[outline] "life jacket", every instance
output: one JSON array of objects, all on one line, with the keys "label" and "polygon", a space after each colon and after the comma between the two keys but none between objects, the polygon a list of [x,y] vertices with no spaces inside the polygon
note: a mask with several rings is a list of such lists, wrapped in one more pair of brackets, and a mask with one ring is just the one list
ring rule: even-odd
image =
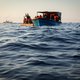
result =
[{"label": "life jacket", "polygon": [[54,16],[54,20],[57,21],[58,21],[59,17],[58,16]]},{"label": "life jacket", "polygon": [[42,18],[41,14],[39,17],[40,18]]}]

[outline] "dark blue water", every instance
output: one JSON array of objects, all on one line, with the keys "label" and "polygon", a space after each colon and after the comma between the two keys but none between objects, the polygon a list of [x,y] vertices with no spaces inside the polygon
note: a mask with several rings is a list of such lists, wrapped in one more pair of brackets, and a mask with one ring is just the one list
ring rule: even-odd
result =
[{"label": "dark blue water", "polygon": [[54,26],[50,27],[51,26],[35,27],[23,27],[19,25],[21,24],[0,24],[0,80],[80,80],[80,23],[64,23],[58,26]]}]

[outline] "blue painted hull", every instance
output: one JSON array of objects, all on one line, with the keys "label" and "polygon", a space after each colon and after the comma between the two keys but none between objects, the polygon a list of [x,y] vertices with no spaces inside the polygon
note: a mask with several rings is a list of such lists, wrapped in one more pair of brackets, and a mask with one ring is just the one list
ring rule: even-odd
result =
[{"label": "blue painted hull", "polygon": [[34,19],[33,22],[34,26],[53,26],[58,25],[62,22],[57,22],[52,20],[40,19]]}]

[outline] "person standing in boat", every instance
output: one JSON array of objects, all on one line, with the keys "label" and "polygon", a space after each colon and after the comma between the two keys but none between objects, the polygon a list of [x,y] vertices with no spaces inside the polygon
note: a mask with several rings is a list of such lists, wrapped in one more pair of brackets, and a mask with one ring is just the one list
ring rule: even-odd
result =
[{"label": "person standing in boat", "polygon": [[29,24],[30,23],[31,25],[32,21],[32,20],[30,16],[29,15],[29,14],[26,15],[27,19],[27,23]]},{"label": "person standing in boat", "polygon": [[27,23],[27,19],[24,15],[23,23],[27,24],[25,23]]},{"label": "person standing in boat", "polygon": [[23,23],[27,24],[31,24],[32,22],[32,20],[30,16],[28,15],[30,14],[25,14],[24,18]]}]

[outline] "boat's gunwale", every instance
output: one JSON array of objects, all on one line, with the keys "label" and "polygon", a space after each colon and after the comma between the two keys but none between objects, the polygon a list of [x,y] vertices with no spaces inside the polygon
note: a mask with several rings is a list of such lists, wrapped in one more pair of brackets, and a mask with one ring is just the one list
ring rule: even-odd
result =
[{"label": "boat's gunwale", "polygon": [[33,27],[33,24],[26,24],[22,23],[22,24],[19,25],[21,26],[32,27]]}]

